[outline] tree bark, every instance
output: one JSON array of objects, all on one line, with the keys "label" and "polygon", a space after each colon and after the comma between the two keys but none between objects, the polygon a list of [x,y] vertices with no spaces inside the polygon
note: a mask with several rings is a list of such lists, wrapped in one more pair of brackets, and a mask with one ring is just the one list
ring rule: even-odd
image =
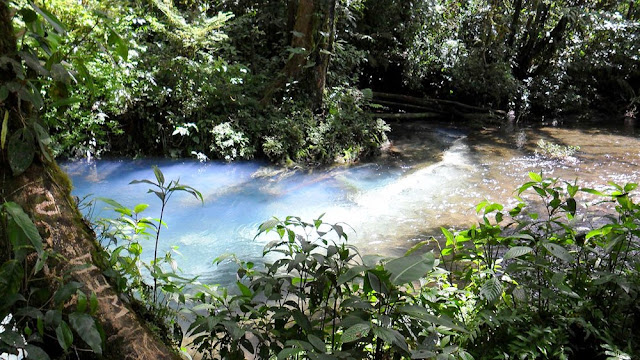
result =
[{"label": "tree bark", "polygon": [[81,282],[84,286],[83,291],[88,294],[95,292],[99,303],[97,317],[107,334],[103,352],[104,359],[180,359],[171,350],[157,339],[130,308],[127,304],[123,303],[115,291],[103,275],[101,270],[94,265],[94,257],[100,252],[93,232],[84,222],[70,194],[71,183],[68,178],[55,163],[35,163],[24,173],[16,177],[9,178],[10,170],[4,161],[1,166],[4,175],[2,181],[3,201],[12,201],[18,203],[33,220],[48,248],[63,256],[66,261],[45,269],[45,275],[54,284],[64,271],[77,268],[71,271],[71,280]]},{"label": "tree bark", "polygon": [[[50,284],[55,284],[65,270],[71,270],[71,280],[82,283],[87,294],[95,292],[98,298],[99,306],[97,317],[106,332],[106,343],[103,350],[103,357],[109,359],[179,359],[170,349],[152,335],[150,331],[128,306],[122,301],[103,275],[100,269],[94,265],[96,257],[100,251],[93,232],[83,221],[80,213],[70,194],[71,184],[65,173],[56,165],[55,161],[47,161],[43,154],[38,154],[29,168],[20,175],[13,176],[8,157],[7,145],[0,152],[0,197],[3,202],[12,201],[20,205],[34,222],[45,243],[45,247],[60,254],[66,260],[54,262],[44,268],[44,274]],[[0,55],[16,59],[16,40],[11,19],[11,14],[6,1],[1,0],[0,5]],[[17,119],[26,119],[32,115],[32,109],[22,101],[21,105],[12,93],[1,105],[4,111],[9,111],[9,138],[12,132],[25,126]],[[15,79],[13,72],[2,70],[0,77],[0,86]],[[0,234],[0,242],[8,242],[6,234]]]},{"label": "tree bark", "polygon": [[516,0],[514,7],[514,12],[511,24],[510,25],[510,31],[509,36],[507,42],[507,46],[510,50],[513,47],[518,30],[520,16],[522,9],[522,0]]},{"label": "tree bark", "polygon": [[297,81],[300,89],[307,94],[312,107],[316,110],[321,107],[323,94],[326,83],[327,70],[333,45],[336,0],[298,0],[297,5],[289,3],[289,11],[295,8],[295,21],[287,21],[293,24],[290,48],[292,52],[281,73],[272,83],[267,90],[261,102],[266,103],[271,101],[274,94],[282,89],[288,83]]}]

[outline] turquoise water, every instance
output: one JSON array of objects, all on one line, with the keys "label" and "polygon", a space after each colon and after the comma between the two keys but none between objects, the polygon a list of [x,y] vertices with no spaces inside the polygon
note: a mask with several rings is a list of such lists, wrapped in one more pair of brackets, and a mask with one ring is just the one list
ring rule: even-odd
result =
[{"label": "turquoise water", "polygon": [[[547,176],[562,177],[572,182],[578,176],[590,186],[615,182],[637,181],[640,167],[640,142],[637,136],[550,128],[517,130],[512,132],[466,131],[450,126],[409,123],[391,133],[392,141],[381,156],[369,162],[318,169],[284,169],[259,161],[226,163],[160,159],[79,161],[62,164],[73,180],[75,195],[81,198],[87,195],[111,198],[131,208],[140,203],[148,203],[147,216],[159,216],[159,200],[152,194],[146,194],[147,184],[128,185],[133,179],[153,179],[152,165],[159,165],[167,179],[176,179],[201,191],[204,197],[204,204],[187,194],[175,194],[165,214],[168,229],[163,229],[160,244],[160,255],[175,245],[179,247],[178,264],[185,274],[201,276],[202,282],[227,283],[234,278],[232,266],[215,267],[211,261],[222,254],[233,253],[243,260],[260,262],[263,247],[271,238],[255,238],[259,224],[275,216],[281,218],[292,214],[309,221],[323,214],[325,221],[348,223],[349,241],[366,253],[398,256],[417,242],[439,234],[439,227],[464,227],[476,220],[475,205],[484,199],[514,204],[513,190],[527,179],[528,171],[543,171]],[[554,142],[581,145],[581,150],[574,158],[562,161],[546,159],[535,154],[535,143],[541,138]],[[152,256],[153,244],[149,240],[142,258],[149,260]],[[99,205],[93,216],[114,216]]]}]

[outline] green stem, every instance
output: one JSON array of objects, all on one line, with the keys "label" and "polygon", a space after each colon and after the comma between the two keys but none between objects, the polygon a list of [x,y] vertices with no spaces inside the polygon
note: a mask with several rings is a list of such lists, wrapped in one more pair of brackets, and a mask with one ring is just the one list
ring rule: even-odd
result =
[{"label": "green stem", "polygon": [[155,305],[157,298],[157,277],[154,269],[156,265],[157,259],[157,253],[160,233],[161,231],[163,215],[166,203],[166,198],[162,203],[161,211],[158,226],[156,233],[155,245],[154,252],[154,257],[152,265],[152,274],[154,282],[153,291],[153,301]]}]

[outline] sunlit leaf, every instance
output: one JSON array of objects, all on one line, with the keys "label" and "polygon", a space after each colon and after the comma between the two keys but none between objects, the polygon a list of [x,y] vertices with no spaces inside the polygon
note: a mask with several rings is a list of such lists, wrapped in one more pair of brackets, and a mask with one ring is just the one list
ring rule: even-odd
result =
[{"label": "sunlit leaf", "polygon": [[35,11],[43,17],[58,33],[62,34],[66,34],[66,29],[62,22],[55,17],[54,15],[47,11],[38,7],[38,6],[31,1],[29,3]]},{"label": "sunlit leaf", "polygon": [[528,174],[531,180],[532,180],[539,183],[543,180],[541,175],[537,173],[533,172],[529,172],[529,174]]}]

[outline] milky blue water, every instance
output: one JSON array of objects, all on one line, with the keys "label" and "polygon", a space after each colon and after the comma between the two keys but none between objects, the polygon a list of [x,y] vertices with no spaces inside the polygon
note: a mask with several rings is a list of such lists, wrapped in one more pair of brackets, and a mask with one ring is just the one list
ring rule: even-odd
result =
[{"label": "milky blue water", "polygon": [[[602,133],[585,134],[579,130],[535,129],[506,134],[463,131],[449,126],[413,123],[391,133],[392,143],[380,157],[353,165],[313,169],[283,169],[261,161],[227,163],[212,161],[203,163],[193,160],[144,159],[140,160],[124,159],[68,162],[62,165],[71,177],[74,185],[73,193],[81,198],[88,195],[111,198],[131,208],[140,203],[150,204],[145,214],[155,217],[159,216],[159,200],[152,194],[146,194],[148,186],[143,184],[128,185],[134,179],[153,179],[152,165],[159,165],[166,179],[176,179],[199,190],[204,195],[204,203],[187,194],[175,194],[164,215],[169,229],[163,229],[160,244],[160,255],[177,245],[181,255],[175,257],[184,274],[201,276],[202,281],[225,284],[234,278],[232,266],[215,267],[211,261],[219,256],[230,252],[247,261],[261,262],[262,248],[272,237],[255,238],[259,224],[275,216],[295,215],[310,221],[324,213],[324,221],[348,223],[349,241],[366,253],[400,255],[417,242],[438,234],[440,226],[464,227],[476,220],[475,205],[484,199],[506,203],[513,201],[513,190],[527,180],[527,171],[544,172],[546,176],[561,176],[572,182],[576,177],[592,182],[591,187],[611,181],[637,181],[640,167],[640,142],[637,136],[625,136]],[[535,144],[539,138],[582,146],[580,151],[572,161],[549,160],[535,155]],[[100,203],[92,216],[115,216]],[[150,240],[144,247],[143,259],[152,259],[153,244]]]},{"label": "milky blue water", "polygon": [[[294,214],[310,221],[325,213],[324,221],[344,222],[350,225],[350,241],[373,252],[393,253],[393,248],[404,249],[406,244],[399,245],[390,239],[404,221],[404,208],[412,206],[405,201],[394,199],[408,186],[416,188],[431,181],[431,187],[438,186],[441,179],[422,176],[423,180],[406,176],[442,161],[442,154],[464,136],[463,132],[449,128],[427,128],[420,142],[423,146],[403,154],[394,153],[398,148],[372,162],[318,169],[283,169],[261,161],[251,161],[228,163],[213,161],[203,163],[193,160],[141,159],[86,160],[64,163],[63,167],[71,177],[74,187],[73,194],[81,198],[86,196],[111,198],[130,208],[141,203],[150,205],[144,213],[148,216],[158,217],[161,204],[154,194],[147,194],[148,184],[129,185],[132,180],[153,179],[152,165],[158,165],[167,180],[176,179],[199,190],[204,198],[204,204],[187,193],[175,193],[165,213],[165,219],[169,229],[162,229],[159,253],[163,254],[176,245],[182,255],[176,257],[179,266],[186,274],[201,275],[206,281],[223,282],[232,269],[217,269],[212,264],[213,259],[223,254],[232,253],[247,261],[260,261],[263,247],[269,238],[255,238],[259,224],[275,216],[281,218]],[[92,215],[96,217],[115,217],[106,204],[98,202]],[[151,240],[144,246],[146,261],[152,257],[153,244]],[[420,235],[420,230],[413,229],[401,242]],[[406,142],[418,145],[413,138],[393,145],[403,147]],[[407,194],[417,202],[417,197]]]}]

